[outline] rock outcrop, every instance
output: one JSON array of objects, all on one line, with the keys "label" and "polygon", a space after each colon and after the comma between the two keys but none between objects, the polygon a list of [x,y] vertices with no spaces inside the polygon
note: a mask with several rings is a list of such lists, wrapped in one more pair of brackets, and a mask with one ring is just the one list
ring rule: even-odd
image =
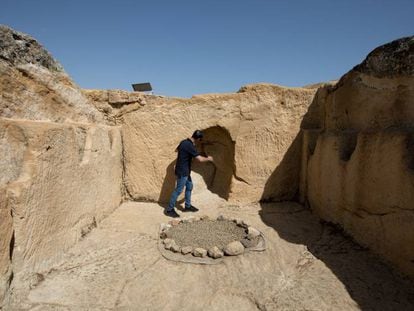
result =
[{"label": "rock outcrop", "polygon": [[44,121],[59,122],[71,121],[76,122],[103,122],[103,116],[82,92],[79,88],[63,70],[59,63],[35,40],[29,36],[11,29],[5,26],[0,25],[0,117],[19,119],[40,120]]},{"label": "rock outcrop", "polygon": [[0,310],[1,302],[16,282],[23,282],[33,270],[41,271],[60,260],[63,253],[85,235],[120,204],[122,197],[122,145],[120,128],[92,122],[104,122],[103,116],[64,72],[60,65],[33,38],[0,25],[0,236]]},{"label": "rock outcrop", "polygon": [[360,243],[370,248],[392,262],[405,272],[414,276],[414,103],[414,37],[401,39],[377,48],[359,65],[349,72],[334,86],[329,86],[319,90],[302,124],[304,131],[301,182],[301,200],[308,203],[323,219],[340,225]]},{"label": "rock outcrop", "polygon": [[167,202],[174,186],[175,147],[196,129],[204,130],[205,140],[198,147],[203,154],[214,156],[215,163],[194,163],[194,199],[200,198],[214,208],[226,200],[233,202],[281,201],[298,199],[307,204],[323,219],[341,226],[360,243],[380,254],[409,275],[414,276],[414,87],[414,38],[405,38],[380,47],[335,84],[290,88],[267,84],[247,85],[234,94],[212,94],[195,96],[190,99],[172,98],[115,90],[81,90],[66,74],[58,62],[31,37],[0,25],[0,304],[14,287],[27,292],[30,285],[42,281],[41,272],[59,264],[64,252],[85,236],[119,205],[122,199]]},{"label": "rock outcrop", "polygon": [[[190,136],[195,129],[202,129],[205,134],[204,143],[197,147],[205,153],[214,156],[215,163],[202,164],[194,163],[195,174],[200,174],[204,183],[212,193],[230,201],[288,200],[294,198],[298,190],[300,163],[300,122],[317,90],[301,88],[289,88],[266,84],[244,86],[237,94],[214,94],[194,96],[190,99],[171,98],[143,95],[135,102],[125,98],[124,104],[119,103],[116,113],[116,123],[122,126],[124,149],[125,175],[124,183],[131,200],[167,201],[174,186],[174,163],[176,156],[175,150],[180,141]],[[112,94],[119,94],[119,91],[103,91],[101,96],[97,90],[87,92],[99,107],[113,106],[109,100]]]}]

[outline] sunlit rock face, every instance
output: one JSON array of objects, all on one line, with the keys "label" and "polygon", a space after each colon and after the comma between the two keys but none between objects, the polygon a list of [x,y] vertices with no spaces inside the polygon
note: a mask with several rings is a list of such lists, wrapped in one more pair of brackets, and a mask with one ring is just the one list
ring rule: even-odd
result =
[{"label": "sunlit rock face", "polygon": [[174,170],[175,150],[180,141],[190,136],[195,129],[204,130],[204,141],[197,146],[201,154],[214,156],[214,163],[193,163],[194,199],[217,206],[226,201],[241,203],[269,201],[299,200],[308,205],[323,219],[340,225],[360,243],[369,247],[410,275],[414,276],[414,155],[414,91],[413,38],[405,38],[380,47],[372,52],[363,63],[357,66],[334,84],[295,88],[266,84],[249,85],[232,94],[211,94],[195,96],[189,99],[165,97],[118,90],[81,90],[67,75],[57,61],[32,38],[4,26],[0,26],[0,301],[7,298],[11,288],[28,289],[29,276],[36,271],[46,271],[61,260],[62,255],[118,207],[122,200],[168,201],[175,184]]},{"label": "sunlit rock face", "polygon": [[320,89],[303,122],[304,136],[302,148],[301,200],[308,203],[323,219],[339,224],[360,243],[369,247],[389,260],[410,275],[414,276],[414,127],[414,36],[394,41],[378,48],[371,52],[364,61],[342,77],[336,85]]},{"label": "sunlit rock face", "polygon": [[103,115],[92,105],[77,86],[64,71],[60,64],[34,39],[27,35],[11,29],[6,26],[0,25],[0,117],[19,119],[39,120],[57,122],[73,121],[78,122],[99,122],[103,121]]},{"label": "sunlit rock face", "polygon": [[[117,124],[122,125],[125,171],[125,185],[130,199],[167,202],[174,186],[174,162],[176,158],[175,150],[181,140],[191,137],[194,130],[199,129],[204,131],[205,136],[198,149],[203,155],[211,155],[215,159],[215,163],[193,163],[193,173],[202,175],[202,183],[206,186],[210,193],[231,201],[246,202],[256,202],[260,200],[291,200],[296,196],[298,191],[300,164],[300,123],[313,99],[316,89],[310,88],[289,88],[269,84],[247,85],[236,93],[199,95],[188,99],[142,95],[141,99],[134,102],[125,100],[125,106],[118,103],[116,107],[110,103],[111,94],[120,91],[102,91],[101,95],[96,91],[87,91],[88,96],[96,99],[97,106],[110,108],[110,119],[116,119]],[[194,193],[205,188],[195,185]]]},{"label": "sunlit rock face", "polygon": [[25,278],[24,274],[34,270],[44,269],[60,260],[62,254],[93,228],[103,218],[114,210],[121,203],[122,170],[122,148],[120,127],[105,126],[103,116],[64,72],[61,67],[37,41],[26,35],[4,26],[0,26],[0,234],[0,302],[4,300],[11,286],[21,283]]}]

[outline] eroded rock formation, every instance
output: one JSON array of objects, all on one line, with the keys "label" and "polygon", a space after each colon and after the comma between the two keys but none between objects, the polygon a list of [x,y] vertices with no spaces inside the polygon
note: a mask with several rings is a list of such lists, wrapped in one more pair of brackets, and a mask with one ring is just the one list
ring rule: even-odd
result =
[{"label": "eroded rock formation", "polygon": [[0,185],[0,301],[2,301],[13,282],[24,279],[30,271],[41,270],[60,260],[63,252],[71,247],[103,218],[114,210],[121,203],[122,155],[121,133],[119,127],[110,127],[103,124],[90,123],[104,120],[103,116],[61,69],[60,65],[32,38],[3,26],[0,27]]},{"label": "eroded rock formation", "polygon": [[242,203],[264,201],[299,200],[307,204],[323,219],[340,225],[359,242],[385,257],[407,274],[414,276],[414,176],[414,108],[414,38],[405,38],[376,49],[369,56],[334,85],[317,85],[301,88],[287,88],[270,84],[248,85],[233,94],[212,94],[195,96],[190,99],[170,98],[123,91],[82,90],[66,75],[61,67],[34,39],[0,25],[0,199],[0,303],[17,281],[27,290],[31,275],[55,265],[64,253],[118,206],[121,200],[167,201],[174,185],[174,151],[180,140],[190,136],[196,128],[205,131],[204,143],[198,147],[203,153],[214,156],[215,164],[194,164],[195,196],[215,207],[224,200]]},{"label": "eroded rock formation", "polygon": [[304,135],[302,152],[301,196],[302,202],[306,201],[323,219],[339,224],[360,243],[369,247],[395,264],[404,271],[414,277],[414,147],[414,37],[398,40],[377,48],[359,65],[342,77],[336,85],[320,89],[303,122]]},{"label": "eroded rock formation", "polygon": [[91,104],[78,87],[63,70],[61,66],[37,41],[25,34],[16,31],[0,24],[0,116],[5,118],[39,120],[55,122],[73,121],[78,122],[101,122],[103,118],[102,114]]},{"label": "eroded rock formation", "polygon": [[[176,157],[175,150],[180,141],[190,136],[195,129],[203,129],[206,135],[204,142],[199,149],[215,158],[215,164],[194,164],[194,171],[200,174],[209,190],[223,198],[233,201],[284,200],[293,199],[298,191],[300,163],[300,136],[298,136],[301,120],[312,100],[316,90],[311,88],[289,88],[266,84],[244,86],[236,94],[212,94],[195,96],[190,99],[169,98],[141,95],[141,99],[134,102],[126,99],[123,105],[119,102],[116,112],[111,111],[122,128],[124,148],[125,176],[124,182],[130,199],[137,200],[167,201],[174,186],[174,162]],[[98,91],[86,91],[99,107],[111,107],[111,94],[120,94],[119,91],[103,91],[101,96]]]}]

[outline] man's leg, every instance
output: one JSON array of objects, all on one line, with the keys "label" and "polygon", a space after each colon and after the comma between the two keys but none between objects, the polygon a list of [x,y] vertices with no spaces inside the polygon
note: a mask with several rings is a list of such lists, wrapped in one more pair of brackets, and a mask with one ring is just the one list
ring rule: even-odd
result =
[{"label": "man's leg", "polygon": [[192,176],[188,176],[185,186],[185,208],[190,208],[191,206],[191,194],[193,189],[193,185],[191,177]]},{"label": "man's leg", "polygon": [[174,191],[171,196],[167,210],[168,211],[173,211],[178,197],[182,192],[187,181],[187,176],[182,176],[184,177],[177,177],[176,182],[176,186]]}]

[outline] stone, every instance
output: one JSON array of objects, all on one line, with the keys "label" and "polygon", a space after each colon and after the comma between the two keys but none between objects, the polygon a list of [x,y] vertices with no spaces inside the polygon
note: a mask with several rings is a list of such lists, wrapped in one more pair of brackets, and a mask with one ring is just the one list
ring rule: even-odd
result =
[{"label": "stone", "polygon": [[194,216],[189,216],[187,217],[186,217],[182,219],[182,223],[192,223],[192,222],[196,221],[196,217]]},{"label": "stone", "polygon": [[35,274],[32,274],[29,280],[29,285],[31,289],[35,288],[36,287],[42,282],[46,279],[45,278],[43,274],[37,273],[33,273]]},{"label": "stone", "polygon": [[244,252],[244,248],[243,244],[239,241],[232,241],[234,242],[230,242],[224,249],[224,253],[229,256],[233,256],[243,254]]},{"label": "stone", "polygon": [[241,219],[235,218],[237,219],[233,219],[233,222],[237,224],[236,225],[240,227],[244,227],[244,221]]},{"label": "stone", "polygon": [[193,247],[189,246],[185,246],[181,248],[181,253],[184,255],[191,253],[193,251]]},{"label": "stone", "polygon": [[181,249],[176,243],[173,239],[170,239],[168,238],[163,241],[165,249],[170,250],[174,252],[180,252],[181,250]]},{"label": "stone", "polygon": [[51,71],[63,72],[63,68],[52,56],[49,52],[42,47],[36,40],[28,35],[13,29],[4,25],[0,25],[0,40],[1,44],[0,55],[0,59],[6,60],[6,61],[14,66],[26,64],[32,64],[41,66]]},{"label": "stone", "polygon": [[171,220],[170,219],[169,224],[172,226],[176,226],[180,224],[181,222],[181,220],[175,219]]},{"label": "stone", "polygon": [[253,239],[261,235],[260,231],[255,228],[250,226],[250,227],[247,228],[248,239]]},{"label": "stone", "polygon": [[207,255],[207,250],[206,250],[202,248],[195,248],[192,253],[193,256],[196,257],[206,257]]},{"label": "stone", "polygon": [[[122,124],[125,152],[125,184],[132,198],[163,202],[168,202],[175,182],[173,162],[176,157],[175,149],[180,141],[191,135],[195,128],[203,129],[205,134],[203,148],[217,160],[213,163],[194,163],[194,179],[198,178],[193,191],[194,198],[203,197],[219,206],[222,198],[240,202],[253,202],[261,200],[286,200],[293,199],[298,190],[298,178],[300,171],[300,140],[296,139],[300,130],[301,121],[314,97],[317,89],[301,88],[290,88],[267,84],[256,84],[242,87],[239,92],[232,94],[211,94],[195,96],[189,99],[148,96],[143,96],[148,105],[121,109],[117,113],[117,124]],[[157,148],[153,148],[148,142],[149,137],[157,137]],[[151,157],[137,157],[137,154],[151,154]],[[280,166],[277,174],[272,174],[275,168]],[[202,172],[200,178],[196,177],[196,172]],[[289,149],[289,157],[284,156]],[[157,159],[154,167],[153,159]],[[233,176],[237,171],[237,179]]]},{"label": "stone", "polygon": [[245,229],[246,229],[250,226],[243,220],[240,220],[237,224],[237,226],[241,227]]},{"label": "stone", "polygon": [[203,220],[208,220],[211,218],[207,215],[202,215],[200,218],[200,220],[205,221]]},{"label": "stone", "polygon": [[170,249],[172,245],[172,241],[166,243],[164,243],[164,247],[166,250],[170,250]]},{"label": "stone", "polygon": [[[0,295],[8,285],[11,271],[9,262],[12,262],[14,276],[20,273],[22,268],[32,271],[45,271],[61,260],[61,256],[91,230],[96,230],[96,226],[116,209],[122,200],[122,146],[120,128],[90,123],[73,123],[69,121],[62,123],[0,118],[0,166],[2,170],[0,174]],[[11,222],[11,210],[14,218],[19,220]],[[14,241],[19,241],[19,246],[14,248]],[[55,111],[55,117],[59,114]]]},{"label": "stone", "polygon": [[217,218],[218,221],[223,221],[228,219],[224,216],[222,214],[221,216],[220,214]]},{"label": "stone", "polygon": [[208,256],[214,259],[220,258],[224,256],[223,252],[216,246],[214,246],[214,247],[208,250]]},{"label": "stone", "polygon": [[[30,284],[20,284],[25,272],[48,271],[62,262],[62,255],[66,253],[92,230],[99,230],[105,219],[114,212],[123,200],[149,200],[163,202],[168,199],[175,182],[174,173],[175,147],[196,128],[203,129],[205,134],[203,145],[199,147],[215,158],[215,163],[194,164],[194,197],[213,206],[219,206],[226,201],[249,202],[297,199],[308,204],[314,214],[325,220],[339,225],[360,244],[367,246],[409,276],[414,277],[414,226],[413,201],[414,142],[412,127],[414,121],[413,94],[414,76],[413,37],[404,38],[379,47],[369,54],[365,60],[346,74],[335,84],[322,84],[317,87],[291,88],[268,84],[246,85],[235,94],[207,94],[185,99],[146,95],[116,90],[81,90],[63,70],[58,62],[33,38],[4,26],[0,26],[0,190],[0,306],[12,287],[30,288]],[[179,246],[171,240],[163,246],[174,251],[180,251]],[[125,223],[115,223],[125,231]],[[236,243],[247,244],[246,239]]]},{"label": "stone", "polygon": [[368,247],[407,274],[414,278],[414,204],[414,181],[413,177],[414,165],[414,140],[411,127],[414,123],[414,103],[414,37],[410,36],[388,43],[373,50],[362,63],[353,68],[340,79],[337,84],[324,86],[319,89],[302,122],[303,137],[302,142],[302,158],[299,194],[300,202],[307,203],[316,215],[326,221],[337,224],[360,244]]},{"label": "stone", "polygon": [[34,39],[27,35],[0,24],[0,92],[1,96],[0,103],[0,117],[21,120],[35,120],[60,123],[68,121],[88,123],[105,123],[104,114],[100,112],[92,102],[85,96],[81,90],[64,71],[60,64]]},{"label": "stone", "polygon": [[161,223],[160,227],[161,231],[166,231],[172,227],[170,224],[162,223]]},{"label": "stone", "polygon": [[170,250],[175,253],[177,253],[181,251],[181,247],[179,245],[178,246],[174,240],[173,240],[170,245],[169,250]]},{"label": "stone", "polygon": [[249,248],[257,246],[257,245],[259,241],[258,237],[254,238],[251,239],[245,238],[240,241],[245,248]]}]

